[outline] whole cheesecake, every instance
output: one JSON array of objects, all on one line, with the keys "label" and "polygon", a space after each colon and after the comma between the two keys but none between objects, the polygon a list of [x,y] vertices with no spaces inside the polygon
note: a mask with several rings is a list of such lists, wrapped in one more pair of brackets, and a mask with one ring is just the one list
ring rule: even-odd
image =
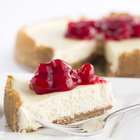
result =
[{"label": "whole cheesecake", "polygon": [[93,117],[99,116],[103,114],[108,110],[112,108],[113,104],[112,87],[110,82],[102,78],[95,75],[93,67],[91,64],[86,64],[78,70],[73,70],[66,62],[59,60],[54,60],[47,64],[40,64],[35,72],[34,76],[31,74],[24,75],[20,74],[15,76],[8,76],[7,81],[5,88],[4,109],[6,121],[9,127],[12,131],[21,132],[28,132],[37,130],[39,128],[44,127],[35,120],[40,119],[46,120],[53,123],[62,124],[69,124],[78,121]]},{"label": "whole cheesecake", "polygon": [[[62,59],[71,64],[73,68],[77,68],[86,62],[91,62],[95,65],[95,69],[99,70],[105,76],[117,76],[136,77],[140,77],[140,22],[139,17],[130,15],[125,13],[112,13],[107,16],[97,20],[88,19],[86,18],[76,19],[65,18],[49,20],[45,22],[39,23],[34,24],[30,26],[22,28],[19,32],[17,36],[17,40],[16,44],[15,55],[16,60],[21,64],[32,69],[35,69],[39,63],[48,62],[54,59]],[[98,67],[100,68],[96,67],[96,63]]]}]

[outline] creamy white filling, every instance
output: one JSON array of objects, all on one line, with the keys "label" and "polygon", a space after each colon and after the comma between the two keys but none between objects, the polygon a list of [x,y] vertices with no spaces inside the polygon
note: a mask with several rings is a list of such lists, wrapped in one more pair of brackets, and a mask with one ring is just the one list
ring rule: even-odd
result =
[{"label": "creamy white filling", "polygon": [[136,50],[140,50],[140,39],[126,39],[128,40],[118,41],[107,41],[105,51],[105,56],[107,60],[107,62],[111,64],[110,67],[110,69],[112,72],[116,72],[118,70],[119,62],[119,58],[122,54],[127,53],[129,54],[130,53],[134,52]]},{"label": "creamy white filling", "polygon": [[95,50],[95,40],[87,40],[69,39],[64,37],[65,34],[67,30],[67,26],[70,20],[71,22],[72,20],[73,19],[65,18],[63,18],[59,19],[55,19],[51,20],[41,23],[30,26],[26,28],[25,27],[25,31],[35,42],[37,47],[42,45],[45,46],[54,50],[54,54],[53,59],[57,58],[62,59],[68,62],[69,63],[75,63],[85,59],[92,55],[92,54]]},{"label": "creamy white filling", "polygon": [[112,96],[112,90],[111,83],[109,82],[102,84],[79,86],[75,88],[72,90],[64,92],[56,92],[51,94],[39,95],[36,94],[30,90],[28,86],[29,84],[28,82],[24,82],[19,80],[14,80],[13,84],[13,88],[20,93],[21,101],[22,99],[22,104],[20,108],[18,113],[19,123],[18,123],[20,131],[26,129],[31,129],[36,130],[41,125],[36,122],[35,122],[34,118],[44,119],[49,121],[52,122],[52,121],[61,119],[66,116],[74,117],[75,114],[85,113],[86,112],[91,111],[102,108],[109,106],[107,105],[112,105],[113,101]]}]

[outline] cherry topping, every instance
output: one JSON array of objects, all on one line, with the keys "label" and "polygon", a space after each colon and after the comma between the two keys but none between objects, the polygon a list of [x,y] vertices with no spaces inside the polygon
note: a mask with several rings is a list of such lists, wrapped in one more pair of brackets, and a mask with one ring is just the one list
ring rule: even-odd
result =
[{"label": "cherry topping", "polygon": [[94,27],[95,26],[95,22],[93,21],[81,21],[77,22],[70,22],[68,25],[68,29],[65,35],[65,37],[71,38],[82,39],[90,39],[95,38],[95,34],[96,34]]},{"label": "cherry topping", "polygon": [[140,22],[136,20],[133,16],[129,15],[121,14],[123,15],[115,16],[110,16],[106,18],[99,20],[95,21],[89,20],[91,21],[84,20],[86,21],[71,22],[68,24],[68,28],[66,33],[65,36],[65,37],[79,39],[83,39],[81,40],[88,39],[93,39],[95,38],[97,34],[103,34],[104,37],[109,40],[119,40],[131,38],[136,37],[140,37]]},{"label": "cherry topping", "polygon": [[81,79],[81,85],[93,84],[106,82],[107,81],[102,78],[96,75],[95,76],[94,69],[93,65],[89,64],[84,64],[81,68],[77,70],[77,72]]},{"label": "cherry topping", "polygon": [[80,77],[82,81],[82,84],[92,84],[94,80],[95,75],[93,66],[90,64],[87,64],[83,65],[79,70],[78,68],[77,72]]},{"label": "cherry topping", "polygon": [[133,28],[134,32],[134,37],[140,37],[140,23],[139,23],[135,25],[134,26]]},{"label": "cherry topping", "polygon": [[91,64],[87,64],[83,65],[80,69],[76,70],[73,70],[70,65],[63,61],[58,59],[54,60],[49,63],[45,64],[40,64],[36,70],[35,73],[34,77],[31,79],[29,87],[33,90],[38,94],[45,94],[55,92],[63,91],[67,91],[72,89],[79,85],[92,84],[106,82],[106,81],[99,77],[95,75],[93,66]]},{"label": "cherry topping", "polygon": [[103,33],[103,35],[104,35],[106,39],[116,40],[120,40],[124,39],[131,38],[131,36],[133,32],[133,26],[135,22],[133,18],[129,17],[119,18],[120,17],[116,18],[110,18],[104,19],[100,21],[98,22],[100,22],[100,26],[99,28],[101,33]]},{"label": "cherry topping", "polygon": [[48,93],[56,91],[64,91],[69,90],[73,88],[78,84],[76,83],[80,83],[80,79],[76,72],[77,71],[72,70],[71,66],[69,65],[65,62],[58,59],[57,59],[47,64],[40,64],[35,72],[35,75],[31,80],[30,88],[37,92],[35,93],[41,94]]}]

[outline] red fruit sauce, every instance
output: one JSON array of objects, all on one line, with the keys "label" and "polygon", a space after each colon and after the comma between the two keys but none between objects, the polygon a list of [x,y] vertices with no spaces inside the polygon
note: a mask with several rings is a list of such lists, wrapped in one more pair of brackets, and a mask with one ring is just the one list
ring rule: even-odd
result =
[{"label": "red fruit sauce", "polygon": [[95,26],[95,22],[93,21],[79,21],[77,22],[70,22],[68,25],[68,30],[65,35],[66,37],[70,38],[85,39],[93,39],[95,37],[96,31],[94,27]]},{"label": "red fruit sauce", "polygon": [[79,85],[86,85],[90,84],[103,83],[107,81],[95,75],[93,66],[91,64],[87,64],[83,65],[80,69],[74,70],[70,65],[63,61],[59,59],[54,59],[56,60],[53,60],[49,63],[43,63],[39,65],[35,72],[34,76],[30,81],[30,86],[29,84],[30,89],[34,90],[38,95],[45,94],[55,92],[63,91],[67,91],[72,89]]},{"label": "red fruit sauce", "polygon": [[111,40],[119,40],[126,39],[134,37],[140,37],[140,22],[136,21],[133,16],[127,16],[125,17],[109,18],[105,18],[101,20],[95,21],[85,21],[71,22],[68,24],[68,28],[66,32],[65,37],[69,38],[82,39],[80,40],[87,39],[94,39],[96,36],[96,34],[100,34],[104,35],[105,38]]},{"label": "red fruit sauce", "polygon": [[133,26],[134,33],[133,36],[136,37],[140,37],[140,23],[136,24]]}]

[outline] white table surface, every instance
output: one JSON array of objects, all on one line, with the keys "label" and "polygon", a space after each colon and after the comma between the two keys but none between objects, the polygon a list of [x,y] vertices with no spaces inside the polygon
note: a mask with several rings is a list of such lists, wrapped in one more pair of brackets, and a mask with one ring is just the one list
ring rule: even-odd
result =
[{"label": "white table surface", "polygon": [[15,61],[13,57],[13,53],[14,51],[16,34],[19,28],[25,25],[28,25],[32,23],[37,21],[44,20],[55,17],[66,16],[89,15],[87,16],[97,17],[102,15],[110,11],[127,11],[131,12],[135,14],[140,14],[140,7],[139,9],[140,1],[138,0],[87,0],[0,0],[0,73],[7,72],[23,72],[27,71],[18,65]]}]

